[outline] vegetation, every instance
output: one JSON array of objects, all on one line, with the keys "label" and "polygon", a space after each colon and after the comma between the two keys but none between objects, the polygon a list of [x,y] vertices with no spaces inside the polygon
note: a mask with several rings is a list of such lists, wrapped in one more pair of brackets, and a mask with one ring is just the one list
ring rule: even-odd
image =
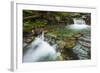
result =
[{"label": "vegetation", "polygon": [[[57,43],[59,46],[60,50],[62,49],[64,50],[60,52],[62,52],[62,56],[64,60],[67,59],[65,60],[70,59],[78,59],[78,58],[74,56],[76,56],[71,49],[74,47],[75,47],[75,46],[77,42],[77,38],[79,38],[83,35],[86,35],[87,37],[87,33],[89,38],[90,36],[90,32],[91,34],[90,28],[88,29],[76,30],[78,29],[71,29],[68,27],[66,27],[72,24],[74,24],[73,18],[81,18],[85,20],[86,24],[90,26],[91,24],[91,14],[89,13],[69,12],[61,12],[45,11],[39,11],[27,10],[23,10],[23,39],[24,37],[23,42],[30,44],[30,42],[34,40],[34,38],[41,34],[43,31],[45,35],[48,40],[45,40],[52,45],[53,43]],[[48,39],[50,38],[52,37],[52,39]],[[25,49],[24,51],[26,51]]]}]

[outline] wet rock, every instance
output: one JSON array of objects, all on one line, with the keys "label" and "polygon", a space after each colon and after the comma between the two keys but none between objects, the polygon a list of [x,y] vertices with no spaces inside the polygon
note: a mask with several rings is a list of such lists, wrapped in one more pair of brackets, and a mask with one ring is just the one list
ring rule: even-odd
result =
[{"label": "wet rock", "polygon": [[72,49],[64,48],[61,53],[61,55],[64,61],[65,60],[78,60],[77,54],[74,53]]},{"label": "wet rock", "polygon": [[24,37],[23,41],[26,43],[28,43],[33,42],[31,41],[35,38],[31,36],[29,37]]},{"label": "wet rock", "polygon": [[75,34],[71,37],[75,37],[73,38],[78,39],[82,36],[84,35],[82,33],[78,33],[76,34]]},{"label": "wet rock", "polygon": [[83,36],[78,39],[79,44],[80,44],[85,47],[90,48],[91,48],[91,39],[89,35],[88,36],[86,35]]},{"label": "wet rock", "polygon": [[79,37],[76,45],[73,49],[73,52],[77,54],[78,58],[81,60],[90,59],[91,57],[91,47],[90,36],[88,35],[89,36],[85,35],[84,35],[80,37]]},{"label": "wet rock", "polygon": [[90,48],[91,48],[91,43],[80,41],[79,40],[79,44],[80,44],[85,47]]},{"label": "wet rock", "polygon": [[83,59],[89,59],[90,58],[89,51],[90,53],[89,49],[86,49],[88,48],[81,46],[83,45],[78,44],[73,48],[73,52],[77,54],[77,55],[80,60]]},{"label": "wet rock", "polygon": [[58,42],[57,40],[57,43],[60,49],[63,49],[64,48],[66,44],[63,40],[59,40]]},{"label": "wet rock", "polygon": [[65,47],[66,48],[73,48],[74,47],[76,43],[76,39],[73,37],[68,37],[64,40],[66,44]]},{"label": "wet rock", "polygon": [[52,33],[49,33],[45,34],[45,39],[43,39],[52,45],[56,44],[56,37],[57,39],[56,35],[50,34]]},{"label": "wet rock", "polygon": [[81,37],[77,39],[81,40],[79,41],[90,42],[91,38],[90,40],[90,37]]}]

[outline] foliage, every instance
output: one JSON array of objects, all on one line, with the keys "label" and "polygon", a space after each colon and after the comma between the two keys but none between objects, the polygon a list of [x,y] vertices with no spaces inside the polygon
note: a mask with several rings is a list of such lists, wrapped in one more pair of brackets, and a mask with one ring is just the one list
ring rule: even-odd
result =
[{"label": "foliage", "polygon": [[42,21],[38,21],[30,22],[32,21],[28,21],[23,24],[24,28],[24,31],[29,31],[33,28],[38,27],[43,27],[47,25],[47,23]]},{"label": "foliage", "polygon": [[35,27],[43,27],[47,25],[47,23],[45,22],[39,21],[35,21],[32,25]]}]

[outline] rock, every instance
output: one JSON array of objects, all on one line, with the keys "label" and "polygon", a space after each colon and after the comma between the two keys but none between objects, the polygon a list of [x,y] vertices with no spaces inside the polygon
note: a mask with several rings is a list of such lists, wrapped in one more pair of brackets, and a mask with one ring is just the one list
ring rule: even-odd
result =
[{"label": "rock", "polygon": [[56,35],[50,33],[46,33],[45,35],[45,39],[43,39],[52,45],[56,44],[56,37],[57,39]]},{"label": "rock", "polygon": [[78,59],[77,54],[74,53],[72,49],[67,49],[69,48],[66,49],[65,47],[61,53],[61,57],[62,55],[63,60],[77,60]]},{"label": "rock", "polygon": [[88,38],[84,37],[80,37],[79,39],[78,37],[78,40],[86,42],[90,42],[90,38],[86,37]]},{"label": "rock", "polygon": [[64,59],[61,54],[59,57],[58,55],[58,60],[63,61]]},{"label": "rock", "polygon": [[84,36],[86,35],[82,36],[79,38],[78,39],[79,44],[80,44],[85,47],[90,48],[91,48],[91,41],[90,36],[86,36],[88,35]]},{"label": "rock", "polygon": [[81,60],[86,59],[90,59],[91,58],[89,52],[90,54],[90,49],[87,48],[79,44],[77,44],[73,49],[73,51],[76,55],[77,53],[78,58]]},{"label": "rock", "polygon": [[67,37],[67,39],[65,40],[61,40],[57,41],[58,47],[59,45],[59,50],[61,53],[61,60],[74,60],[78,59],[77,55],[74,53],[72,48],[74,47],[76,42],[75,38],[71,37]]},{"label": "rock", "polygon": [[26,43],[28,43],[33,42],[31,41],[35,38],[31,36],[29,37],[24,37],[23,41]]},{"label": "rock", "polygon": [[72,37],[69,37],[64,40],[66,44],[65,47],[66,48],[73,48],[74,47],[76,43],[76,39]]},{"label": "rock", "polygon": [[76,46],[73,48],[73,52],[77,54],[78,58],[81,60],[90,59],[91,57],[91,44],[90,35],[84,34],[85,35],[81,36],[78,38]]},{"label": "rock", "polygon": [[57,43],[60,49],[63,49],[64,48],[66,44],[63,40],[59,40],[58,42],[57,40]]},{"label": "rock", "polygon": [[82,36],[84,35],[81,33],[76,33],[78,34],[74,34],[73,37],[77,39],[81,37]]},{"label": "rock", "polygon": [[79,41],[79,45],[80,44],[85,47],[90,48],[91,48],[91,43]]},{"label": "rock", "polygon": [[48,30],[43,30],[44,33],[48,33]]}]

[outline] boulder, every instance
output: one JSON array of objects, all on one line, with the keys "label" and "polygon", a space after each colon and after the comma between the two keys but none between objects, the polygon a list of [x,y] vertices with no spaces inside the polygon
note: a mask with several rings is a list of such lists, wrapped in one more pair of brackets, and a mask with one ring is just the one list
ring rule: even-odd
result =
[{"label": "boulder", "polygon": [[76,43],[76,39],[73,37],[68,37],[64,40],[66,44],[65,47],[66,48],[70,48],[70,49],[74,47]]}]

